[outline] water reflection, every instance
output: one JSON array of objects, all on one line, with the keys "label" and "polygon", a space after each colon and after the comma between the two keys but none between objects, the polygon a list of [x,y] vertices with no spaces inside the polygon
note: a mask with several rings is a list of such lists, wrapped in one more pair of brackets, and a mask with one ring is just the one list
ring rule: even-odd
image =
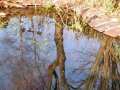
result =
[{"label": "water reflection", "polygon": [[113,39],[107,38],[106,37],[105,41],[102,41],[101,46],[96,57],[95,63],[93,65],[91,69],[91,73],[87,80],[86,81],[85,86],[86,84],[86,89],[84,90],[94,90],[92,89],[101,90],[119,90],[120,86],[120,75],[118,71],[119,68],[117,66],[118,63],[116,62],[116,58],[114,54],[115,54],[113,46],[113,41],[114,43]]},{"label": "water reflection", "polygon": [[[0,29],[0,71],[1,69],[0,76],[0,90],[56,90],[110,90],[119,90],[120,86],[119,66],[119,60],[116,56],[116,52],[114,48],[116,42],[114,39],[107,37],[102,40],[99,40],[95,38],[91,37],[88,38],[88,36],[85,32],[81,33],[75,32],[73,30],[69,30],[63,25],[59,23],[55,23],[55,20],[48,17],[40,16],[36,15],[31,17],[23,16],[15,17],[11,17],[7,25]],[[92,36],[92,30],[89,34]]]},{"label": "water reflection", "polygon": [[[48,19],[47,17],[33,16],[33,18],[23,17],[17,17],[11,18],[9,22],[8,23],[7,27],[1,28],[0,37],[1,35],[0,42],[0,48],[1,46],[0,52],[0,56],[1,70],[0,77],[5,79],[0,79],[1,84],[3,82],[4,82],[0,89],[3,90],[41,90],[45,89],[46,90],[47,87],[46,81],[48,77],[46,71],[49,63],[54,60],[55,55],[54,38],[54,34],[53,27],[49,26],[49,22],[44,22]],[[51,25],[54,25],[53,20],[49,20],[51,23]],[[46,29],[46,27],[45,25],[48,25]]]},{"label": "water reflection", "polygon": [[[56,24],[55,33],[55,40],[57,51],[57,57],[55,61],[49,66],[49,73],[51,78],[52,78],[52,74],[53,74],[56,80],[55,84],[53,88],[50,89],[55,90],[69,90],[69,89],[66,82],[65,75],[65,62],[66,58],[63,44],[63,26],[59,24]],[[56,67],[59,66],[59,75],[57,75],[56,71]]]}]

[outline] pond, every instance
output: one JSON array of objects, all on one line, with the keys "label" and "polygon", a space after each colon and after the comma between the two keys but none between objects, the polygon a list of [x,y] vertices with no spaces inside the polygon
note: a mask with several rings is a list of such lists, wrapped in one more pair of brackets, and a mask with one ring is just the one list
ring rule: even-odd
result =
[{"label": "pond", "polygon": [[83,32],[79,32],[76,30],[70,29],[66,26],[57,23],[55,19],[48,16],[41,15],[37,14],[29,16],[24,15],[20,16],[16,15],[8,17],[5,25],[0,27],[0,90],[120,90],[120,75],[119,50],[119,42],[109,37],[103,37],[106,39],[99,39],[99,37],[91,37],[87,34]]}]

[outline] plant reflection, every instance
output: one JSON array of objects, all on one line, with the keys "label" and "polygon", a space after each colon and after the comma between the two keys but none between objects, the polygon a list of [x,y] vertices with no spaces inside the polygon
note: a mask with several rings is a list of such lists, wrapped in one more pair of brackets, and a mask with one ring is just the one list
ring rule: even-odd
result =
[{"label": "plant reflection", "polygon": [[[57,52],[57,57],[55,61],[50,65],[48,69],[49,69],[49,75],[51,79],[51,81],[49,85],[49,88],[51,88],[51,90],[53,90],[53,89],[51,86],[53,81],[52,76],[53,78],[53,74],[54,76],[56,80],[56,81],[53,87],[54,87],[54,89],[55,90],[69,90],[65,77],[65,62],[66,58],[63,45],[63,26],[60,24],[56,24],[55,34],[54,39],[56,44]],[[57,72],[56,74],[56,68],[59,67],[59,71],[60,75],[59,76]]]},{"label": "plant reflection", "polygon": [[106,39],[102,41],[101,46],[96,57],[95,63],[93,65],[91,69],[91,72],[85,83],[85,90],[91,90],[95,89],[100,90],[119,90],[120,86],[120,76],[118,70],[116,59],[115,54],[114,56],[115,52],[113,46],[114,42],[113,44],[114,41],[110,38],[106,38]]},{"label": "plant reflection", "polygon": [[[19,60],[15,60],[14,63],[14,65],[12,69],[11,70],[11,80],[13,87],[12,85],[12,90],[47,90],[47,84],[46,80],[48,80],[48,76],[46,75],[47,74],[43,75],[45,69],[42,69],[46,67],[45,66],[43,62],[41,66],[41,63],[39,61],[40,59],[38,55],[37,46],[36,48],[36,43],[34,43],[33,52],[34,53],[32,57],[33,57],[33,59],[31,58],[32,61],[31,61],[27,59],[26,60],[25,54],[26,50],[24,49],[26,49],[24,44],[25,28],[21,26],[20,27],[19,35],[20,37],[20,45],[19,43],[20,47],[19,45],[20,51],[20,56]],[[27,31],[30,32],[28,31],[32,32],[32,39],[37,42],[36,40],[36,36],[37,32],[34,25],[33,25],[30,30]],[[21,18],[18,19],[20,19],[20,23],[22,23],[21,20]],[[31,20],[33,23],[32,19]]]},{"label": "plant reflection", "polygon": [[[13,88],[14,86],[13,90],[58,90],[70,90],[70,86],[71,87],[67,82],[65,75],[65,62],[66,58],[63,43],[63,32],[64,24],[70,24],[70,25],[75,22],[74,19],[70,22],[69,18],[66,15],[68,14],[61,11],[62,12],[57,13],[54,18],[55,18],[56,22],[60,22],[58,23],[56,23],[55,30],[54,39],[56,46],[57,56],[55,61],[49,66],[48,71],[49,76],[42,75],[41,70],[42,72],[44,71],[45,73],[45,69],[43,69],[42,64],[41,66],[39,62],[40,60],[40,56],[39,51],[37,47],[38,46],[37,42],[39,42],[37,39],[37,34],[41,35],[43,33],[38,31],[37,32],[38,28],[33,25],[33,21],[31,18],[32,25],[31,29],[26,32],[32,32],[32,40],[34,45],[33,48],[31,47],[32,48],[34,53],[33,55],[33,59],[32,63],[23,58],[24,56],[25,47],[24,45],[24,41],[25,29],[23,28],[19,31],[20,41],[20,52],[21,52],[20,56],[20,60],[16,60],[15,63],[14,69],[12,69],[12,74]],[[90,75],[88,77],[82,85],[85,88],[82,90],[91,90],[95,89],[100,90],[119,90],[120,88],[120,77],[118,69],[118,61],[119,59],[117,58],[115,48],[114,39],[105,36],[101,33],[99,33],[93,29],[81,20],[79,20],[82,27],[82,31],[81,32],[89,38],[98,38],[99,36],[101,43],[101,47],[100,47],[94,63],[91,69]],[[70,17],[72,17],[71,12],[69,16]],[[59,13],[63,13],[62,14],[60,17]],[[61,16],[63,16],[65,17],[61,19]],[[81,19],[81,18],[82,17],[78,18]],[[3,26],[5,25],[3,24],[2,24]],[[78,35],[77,39],[79,37]],[[67,23],[62,23],[65,22]]]}]

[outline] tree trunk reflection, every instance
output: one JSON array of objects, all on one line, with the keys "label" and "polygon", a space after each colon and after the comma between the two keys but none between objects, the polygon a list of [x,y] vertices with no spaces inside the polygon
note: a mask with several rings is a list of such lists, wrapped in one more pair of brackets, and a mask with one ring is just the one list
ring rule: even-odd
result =
[{"label": "tree trunk reflection", "polygon": [[[63,26],[60,24],[56,24],[55,34],[54,38],[56,45],[57,53],[57,57],[55,61],[50,65],[49,70],[49,74],[51,78],[51,82],[52,84],[52,78],[53,74],[56,80],[56,83],[54,87],[54,90],[68,90],[68,87],[66,83],[65,76],[65,60],[66,58],[64,50],[63,41]],[[57,65],[58,67],[59,65],[60,77],[58,77],[58,76],[55,69],[56,69]],[[49,87],[51,88],[51,84],[50,85]]]}]

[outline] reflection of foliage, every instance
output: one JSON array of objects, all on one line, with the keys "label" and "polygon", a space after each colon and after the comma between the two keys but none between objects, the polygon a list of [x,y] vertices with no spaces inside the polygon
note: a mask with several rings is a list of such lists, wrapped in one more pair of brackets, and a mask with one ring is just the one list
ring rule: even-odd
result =
[{"label": "reflection of foliage", "polygon": [[0,18],[0,27],[2,27],[6,26],[7,22],[8,21],[4,18]]},{"label": "reflection of foliage", "polygon": [[[83,22],[76,17],[74,12],[70,11],[69,12],[69,8],[65,9],[60,8],[58,9],[57,9],[53,6],[49,6],[46,8],[41,9],[43,10],[42,12],[46,13],[47,14],[51,14],[51,12],[53,16],[51,17],[55,17],[54,18],[59,20],[56,21],[60,21],[63,25],[68,25],[68,23],[70,27],[73,28],[81,30],[82,27],[84,33],[87,35],[94,37],[96,34],[93,30],[90,29],[93,29],[89,27],[89,25]],[[104,65],[109,63],[106,59],[106,58],[110,57],[108,55],[109,54],[108,51],[106,51],[103,53],[107,56],[109,57],[107,57],[104,57],[104,60],[103,57],[105,55],[100,55],[100,62],[98,63],[102,63],[106,61],[107,61],[107,62],[103,64],[103,68],[101,65],[101,67],[103,71],[106,76],[105,77],[109,76],[107,72],[109,68],[107,65]],[[39,42],[35,40],[32,40],[32,44],[36,45],[37,47],[41,49],[48,44],[48,41],[46,40],[42,42]],[[94,82],[96,81],[97,77],[98,76],[94,75],[90,77],[89,80],[90,82],[92,84],[91,82]],[[105,85],[106,83],[108,84],[106,77],[105,79],[102,77],[101,83]],[[119,46],[115,46],[115,48],[118,53],[117,55],[120,55],[120,50],[117,48],[120,48]],[[94,73],[96,73],[98,69],[101,64],[100,65],[96,64],[96,67],[93,68],[96,69]],[[56,36],[57,40],[56,38],[56,44],[59,44],[60,38],[59,40]],[[62,65],[60,66],[64,65],[63,63],[65,62],[63,62],[59,64]],[[63,57],[60,58],[64,58],[64,56],[63,55],[59,55]],[[60,48],[61,42],[60,45],[58,46],[56,47]],[[25,79],[30,79],[26,77],[25,77]],[[60,33],[56,34],[56,35],[60,35],[58,34]],[[59,49],[57,50],[61,50],[63,49]],[[25,73],[25,75],[27,74],[29,73]],[[41,10],[39,11],[40,12],[42,11]],[[71,17],[75,16],[74,17],[74,18]],[[72,18],[72,20],[69,19]],[[62,36],[59,37],[62,38]],[[62,75],[64,73],[63,71]],[[32,75],[31,73],[31,75],[30,78]],[[68,9],[68,13],[67,11]],[[54,15],[53,13],[54,11]],[[16,71],[18,71],[17,69]],[[16,77],[16,74],[15,75]]]},{"label": "reflection of foliage", "polygon": [[119,59],[120,61],[120,45],[119,44],[115,44],[114,47],[115,51],[115,55],[118,61]]},{"label": "reflection of foliage", "polygon": [[48,45],[48,40],[45,40],[41,42],[34,40],[32,40],[32,44],[36,45],[36,47],[42,49],[43,47]]},{"label": "reflection of foliage", "polygon": [[82,31],[83,30],[83,26],[81,25],[79,21],[76,21],[76,22],[70,25],[71,26],[68,25],[69,28],[76,30]]},{"label": "reflection of foliage", "polygon": [[[45,7],[39,8],[38,9],[38,13],[45,14],[43,15],[48,15],[56,20],[56,22],[59,22],[63,24],[63,25],[67,25],[70,24],[70,25],[75,22],[76,18],[74,11],[72,10],[68,7],[55,7],[54,5],[50,5]],[[72,20],[69,19],[73,18],[72,19]]]},{"label": "reflection of foliage", "polygon": [[[91,73],[87,80],[86,81],[85,86],[86,84],[85,90],[93,90],[93,88],[97,89],[98,90],[118,90],[119,87],[120,89],[119,85],[120,87],[120,76],[118,70],[116,59],[112,41],[114,39],[110,38],[112,39],[108,38],[105,38],[107,39],[103,42],[101,47],[100,48],[96,57],[95,63],[93,65],[91,69]],[[109,82],[111,81],[112,83]],[[96,84],[97,83],[99,84]]]},{"label": "reflection of foliage", "polygon": [[[54,86],[55,86],[54,89],[55,90],[69,90],[69,88],[67,82],[65,78],[65,62],[66,58],[64,50],[63,41],[63,25],[56,24],[55,28],[55,32],[54,36],[55,34],[54,38],[56,46],[57,54],[56,60],[52,63],[49,67],[48,73],[51,78],[54,77],[51,75],[54,75],[56,80],[56,82]],[[59,66],[59,70],[57,71],[59,71],[59,75],[57,75],[56,70],[55,70],[57,66]],[[50,89],[53,90],[53,89],[54,88]],[[51,81],[52,83],[52,80]]]},{"label": "reflection of foliage", "polygon": [[[12,76],[13,90],[47,90],[47,83],[46,85],[47,81],[46,82],[45,78],[48,78],[44,75],[43,74],[44,71],[42,65],[40,65],[40,63],[37,62],[36,64],[34,60],[31,62],[30,62],[26,60],[22,59],[20,60],[15,62],[14,66],[12,70]],[[38,65],[39,64],[39,67],[37,67]]]}]

